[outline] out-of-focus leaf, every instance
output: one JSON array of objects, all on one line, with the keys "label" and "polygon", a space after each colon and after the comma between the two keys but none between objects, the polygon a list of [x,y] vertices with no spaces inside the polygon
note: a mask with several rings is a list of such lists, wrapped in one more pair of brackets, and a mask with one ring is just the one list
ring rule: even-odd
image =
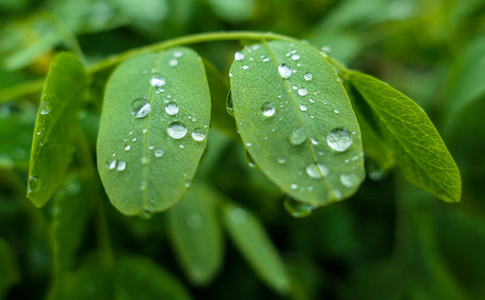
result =
[{"label": "out-of-focus leaf", "polygon": [[106,191],[113,205],[123,213],[129,215],[137,215],[166,210],[177,202],[189,187],[207,143],[207,137],[210,118],[210,95],[203,65],[200,58],[194,51],[187,48],[175,48],[159,53],[150,53],[138,55],[120,65],[113,74],[107,85],[97,144],[98,169]]},{"label": "out-of-focus leaf", "polygon": [[207,0],[218,17],[229,22],[233,22],[234,23],[246,21],[250,18],[255,6],[256,0]]},{"label": "out-of-focus leaf", "polygon": [[363,154],[359,127],[347,95],[338,76],[322,54],[314,48],[304,43],[284,41],[275,41],[247,47],[241,52],[237,52],[230,71],[233,106],[239,132],[250,156],[267,177],[293,198],[310,205],[321,206],[350,197],[355,193],[363,179]]},{"label": "out-of-focus leaf", "polygon": [[76,136],[78,126],[76,122],[82,94],[87,81],[87,77],[84,67],[74,55],[67,53],[61,53],[54,61],[47,77],[38,112],[32,145],[29,176],[28,196],[36,206],[41,207],[49,200],[62,182],[68,166],[72,158],[73,148],[73,141]]},{"label": "out-of-focus leaf", "polygon": [[24,120],[14,117],[12,117],[7,115],[7,117],[0,116],[0,135],[3,141],[0,145],[0,168],[10,169],[18,167],[23,168],[28,168],[29,158],[29,153],[32,141],[32,133],[34,128],[34,124],[33,120]]},{"label": "out-of-focus leaf", "polygon": [[408,181],[419,187],[424,189],[442,200],[449,202],[459,202],[461,193],[461,181],[459,172],[457,167],[435,127],[421,108],[409,98],[386,84],[370,76],[356,72],[351,72],[349,76],[350,81],[369,104],[379,119],[381,127],[397,162]]},{"label": "out-of-focus leaf", "polygon": [[2,239],[0,239],[0,298],[2,298],[9,288],[17,284],[20,279],[20,273],[18,264],[16,256],[14,251],[8,243]]},{"label": "out-of-focus leaf", "polygon": [[189,191],[180,202],[169,211],[168,215],[170,235],[175,252],[186,274],[193,283],[203,285],[209,283],[218,272],[221,266],[223,258],[223,252],[222,233],[217,213],[217,196],[207,186],[195,184]]},{"label": "out-of-focus leaf", "polygon": [[257,218],[251,212],[237,205],[229,203],[225,203],[223,207],[223,217],[224,223],[229,235],[239,250],[259,276],[269,287],[282,294],[288,293],[290,289],[290,281],[286,270],[282,260],[274,246],[264,230],[264,228]]}]

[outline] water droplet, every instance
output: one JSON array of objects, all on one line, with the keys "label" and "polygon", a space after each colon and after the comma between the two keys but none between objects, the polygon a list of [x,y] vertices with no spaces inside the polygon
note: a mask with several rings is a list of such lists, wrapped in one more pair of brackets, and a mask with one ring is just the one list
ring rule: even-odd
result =
[{"label": "water droplet", "polygon": [[245,56],[242,52],[238,51],[237,51],[234,56],[234,59],[237,61],[242,61],[245,57]]},{"label": "water droplet", "polygon": [[287,79],[291,76],[292,72],[292,71],[291,67],[286,64],[282,64],[278,66],[278,71],[281,77],[285,79]]},{"label": "water droplet", "polygon": [[298,90],[298,94],[301,96],[306,96],[308,94],[308,90],[305,88],[301,88]]},{"label": "water droplet", "polygon": [[187,131],[187,130],[183,123],[179,122],[172,122],[167,129],[167,133],[170,134],[168,135],[175,139],[180,139],[184,137],[186,135]]},{"label": "water droplet", "polygon": [[192,186],[192,181],[190,180],[185,180],[184,185],[186,188],[190,188],[191,184]]},{"label": "water droplet", "polygon": [[172,54],[174,54],[174,57],[179,58],[183,56],[183,52],[181,51],[176,51]]},{"label": "water droplet", "polygon": [[117,165],[117,170],[120,171],[124,171],[126,168],[126,162],[122,161],[119,161]]},{"label": "water droplet", "polygon": [[149,129],[145,128],[141,131],[145,134],[146,134],[148,130]]},{"label": "water droplet", "polygon": [[246,212],[243,208],[237,207],[236,207],[231,210],[229,217],[231,221],[232,222],[237,225],[239,225],[244,224],[247,220],[248,217]]},{"label": "water droplet", "polygon": [[267,62],[271,59],[268,57],[266,57],[262,59],[263,62]]},{"label": "water droplet", "polygon": [[301,111],[305,112],[306,110],[307,112],[307,107],[304,105],[300,105],[299,107]]},{"label": "water droplet", "polygon": [[286,163],[286,159],[282,156],[281,155],[278,159],[278,163],[281,164],[285,164]]},{"label": "water droplet", "polygon": [[312,138],[311,141],[312,144],[314,145],[318,145],[319,143],[317,140]]},{"label": "water droplet", "polygon": [[328,55],[330,54],[331,50],[332,49],[328,46],[325,46],[325,45],[321,47],[321,51]]},{"label": "water droplet", "polygon": [[306,172],[311,178],[316,179],[322,178],[327,176],[329,172],[328,168],[323,164],[321,163],[316,164],[314,163],[310,163],[306,168]]},{"label": "water droplet", "polygon": [[296,61],[300,59],[300,55],[298,54],[293,54],[291,57],[292,60]]},{"label": "water droplet", "polygon": [[292,217],[299,218],[303,218],[308,216],[311,215],[315,208],[314,206],[310,205],[297,201],[289,196],[288,195],[284,195],[282,201],[283,199],[283,205],[285,209]]},{"label": "water droplet", "polygon": [[226,100],[226,109],[230,116],[234,117],[234,111],[232,99],[232,93],[230,92]]},{"label": "water droplet", "polygon": [[203,129],[197,128],[199,129],[195,129],[192,133],[192,138],[196,141],[203,141],[206,137],[206,135]]},{"label": "water droplet", "polygon": [[154,154],[156,155],[154,156],[158,158],[163,156],[164,152],[162,149],[158,149],[156,150],[155,150]]},{"label": "water droplet", "polygon": [[356,175],[352,174],[343,174],[341,175],[340,176],[340,181],[343,185],[347,187],[352,188],[358,184],[359,183],[359,179]]},{"label": "water droplet", "polygon": [[249,67],[248,65],[244,65],[243,64],[242,69],[246,70],[250,68]]},{"label": "water droplet", "polygon": [[40,114],[42,115],[46,115],[50,113],[51,109],[51,107],[48,102],[44,101],[42,101],[40,105]]},{"label": "water droplet", "polygon": [[108,169],[112,170],[116,168],[117,161],[115,160],[108,160],[106,164],[107,164]]},{"label": "water droplet", "polygon": [[146,180],[142,180],[140,183],[140,190],[142,191],[146,191],[148,186],[148,184]]},{"label": "water droplet", "polygon": [[177,104],[173,102],[169,102],[165,107],[165,109],[166,113],[170,115],[174,115],[178,113],[179,112],[179,108]]},{"label": "water droplet", "polygon": [[150,80],[150,84],[154,87],[158,88],[164,86],[166,81],[164,76],[160,73],[154,73],[151,78]]},{"label": "water droplet", "polygon": [[247,162],[249,166],[249,167],[254,168],[258,167],[257,166],[253,159],[245,147],[245,157]]},{"label": "water droplet", "polygon": [[335,114],[339,114],[341,112],[339,110],[335,109],[334,112]]},{"label": "water droplet", "polygon": [[148,102],[146,98],[142,97],[144,98],[138,98],[133,101],[130,108],[131,110],[132,115],[139,119],[144,118],[149,114],[151,107],[150,103]]},{"label": "water droplet", "polygon": [[328,133],[327,138],[327,142],[330,148],[339,152],[343,152],[343,151],[347,150],[352,143],[352,137],[349,131],[345,128],[340,127],[332,130]]},{"label": "water droplet", "polygon": [[179,62],[178,61],[178,60],[174,58],[169,61],[169,66],[173,67],[177,66]]},{"label": "water droplet", "polygon": [[131,141],[133,142],[136,142],[137,140],[137,138],[135,137],[134,138],[133,137]]},{"label": "water droplet", "polygon": [[304,77],[305,80],[309,81],[313,79],[313,74],[309,72],[305,74]]},{"label": "water droplet", "polygon": [[126,145],[124,149],[127,151],[128,151],[132,148],[131,147],[130,145]]},{"label": "water droplet", "polygon": [[275,109],[276,111],[275,105],[270,102],[267,102],[263,104],[261,108],[261,111],[264,116],[269,117],[273,116],[275,113]]},{"label": "water droplet", "polygon": [[29,190],[27,191],[30,193],[38,191],[41,185],[41,181],[38,177],[34,176],[31,176],[29,179],[28,186]]},{"label": "water droplet", "polygon": [[151,211],[147,210],[143,210],[140,214],[140,217],[147,220],[151,219],[153,217],[153,213]]},{"label": "water droplet", "polygon": [[147,156],[143,156],[141,160],[142,164],[143,165],[147,165],[149,162],[149,157]]},{"label": "water droplet", "polygon": [[289,141],[293,146],[301,145],[306,139],[307,137],[305,130],[302,126],[300,126],[296,128],[295,129],[290,136]]},{"label": "water droplet", "polygon": [[296,184],[291,184],[291,189],[296,190],[299,186]]}]

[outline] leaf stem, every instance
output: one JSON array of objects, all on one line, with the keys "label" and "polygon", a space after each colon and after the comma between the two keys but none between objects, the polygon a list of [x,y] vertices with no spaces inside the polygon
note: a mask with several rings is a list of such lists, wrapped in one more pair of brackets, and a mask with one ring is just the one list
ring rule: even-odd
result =
[{"label": "leaf stem", "polygon": [[280,40],[297,41],[297,39],[284,35],[269,32],[263,33],[264,32],[241,31],[232,31],[230,32],[213,32],[194,34],[172,39],[155,44],[131,50],[108,58],[88,68],[88,72],[95,73],[119,63],[137,54],[157,51],[178,46],[215,41],[234,40],[241,40],[245,39],[256,40]]}]

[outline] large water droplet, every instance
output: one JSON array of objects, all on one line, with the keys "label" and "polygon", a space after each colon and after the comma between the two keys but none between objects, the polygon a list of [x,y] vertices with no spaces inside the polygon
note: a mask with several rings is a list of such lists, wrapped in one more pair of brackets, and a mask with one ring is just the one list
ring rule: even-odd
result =
[{"label": "large water droplet", "polygon": [[343,174],[341,175],[340,176],[340,182],[345,186],[351,188],[355,187],[359,182],[359,178],[354,174]]},{"label": "large water droplet", "polygon": [[331,148],[339,152],[343,152],[343,151],[347,150],[352,143],[352,137],[349,131],[345,128],[340,127],[332,130],[328,133],[327,138],[327,142],[330,147]]},{"label": "large water droplet", "polygon": [[39,108],[40,112],[41,115],[45,115],[49,114],[52,109],[48,102],[44,101],[42,101]]},{"label": "large water droplet", "polygon": [[179,122],[172,122],[167,129],[167,134],[168,132],[169,136],[175,139],[180,139],[184,137],[186,135],[187,131],[187,130],[183,123]]},{"label": "large water droplet", "polygon": [[126,162],[122,161],[119,161],[117,164],[117,170],[120,171],[124,171],[126,168]]},{"label": "large water droplet", "polygon": [[307,107],[304,105],[300,105],[299,107],[301,111],[305,112],[306,110],[307,112]]},{"label": "large water droplet", "polygon": [[320,163],[316,164],[314,163],[310,163],[306,168],[306,173],[312,178],[317,179],[328,176],[329,171],[328,169],[324,164]]},{"label": "large water droplet", "polygon": [[29,179],[28,185],[29,189],[28,192],[30,193],[38,191],[41,185],[41,181],[38,177],[34,176],[31,176]]},{"label": "large water droplet", "polygon": [[292,60],[296,61],[300,59],[300,55],[298,54],[293,54],[291,57]]},{"label": "large water droplet", "polygon": [[112,170],[116,168],[117,161],[115,160],[108,160],[106,164],[107,164],[108,169]]},{"label": "large water droplet", "polygon": [[290,136],[289,140],[292,145],[295,146],[302,144],[306,139],[307,137],[305,130],[302,126],[300,126],[296,128],[295,129]]},{"label": "large water droplet", "polygon": [[283,201],[283,205],[285,209],[292,217],[299,218],[307,217],[307,216],[311,215],[315,208],[314,206],[310,205],[297,201],[289,196],[288,195],[284,195],[282,201]]},{"label": "large water droplet", "polygon": [[313,79],[313,74],[309,72],[305,74],[304,77],[305,80],[309,81]]},{"label": "large water droplet", "polygon": [[150,84],[154,87],[160,87],[164,86],[166,81],[165,82],[165,77],[160,73],[154,73],[151,78],[150,80]]},{"label": "large water droplet", "polygon": [[298,89],[298,94],[301,96],[306,96],[308,94],[308,90],[305,88],[302,88]]},{"label": "large water droplet", "polygon": [[199,128],[197,129],[195,129],[192,133],[192,138],[196,141],[203,141],[206,137],[205,131]]},{"label": "large water droplet", "polygon": [[262,105],[261,110],[262,114],[267,117],[270,117],[274,115],[276,110],[275,105],[270,102],[267,102]]},{"label": "large water droplet", "polygon": [[238,61],[242,61],[245,57],[245,55],[241,52],[237,51],[234,56],[235,60]]},{"label": "large water droplet", "polygon": [[292,72],[292,71],[291,67],[286,64],[282,64],[278,66],[278,71],[281,77],[285,79],[287,79],[291,76]]},{"label": "large water droplet", "polygon": [[156,155],[154,156],[158,158],[163,156],[164,152],[162,149],[157,149],[154,154]]},{"label": "large water droplet", "polygon": [[177,104],[173,102],[169,102],[165,107],[165,111],[170,115],[174,115],[178,113],[179,112],[179,108]]},{"label": "large water droplet", "polygon": [[144,118],[149,114],[151,107],[150,103],[148,102],[146,98],[142,97],[143,98],[138,98],[133,101],[130,108],[132,115],[133,115],[137,118]]}]

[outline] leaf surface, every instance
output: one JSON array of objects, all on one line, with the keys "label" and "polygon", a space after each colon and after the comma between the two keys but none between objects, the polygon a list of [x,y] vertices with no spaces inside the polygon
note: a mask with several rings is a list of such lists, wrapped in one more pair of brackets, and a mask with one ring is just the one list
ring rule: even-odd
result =
[{"label": "leaf surface", "polygon": [[283,41],[274,41],[248,47],[235,54],[235,60],[230,70],[233,105],[238,128],[244,144],[253,160],[271,181],[291,197],[311,205],[319,206],[347,198],[354,194],[363,179],[363,155],[360,130],[347,95],[335,71],[319,51],[304,43]]},{"label": "leaf surface", "polygon": [[73,150],[73,143],[78,127],[76,120],[83,90],[87,82],[87,77],[84,67],[74,55],[67,53],[61,53],[56,57],[48,73],[39,108],[33,138],[30,162],[28,191],[27,195],[37,207],[41,207],[48,201],[63,181],[68,166],[72,158]]},{"label": "leaf surface", "polygon": [[402,170],[407,180],[429,192],[442,200],[449,202],[459,202],[461,192],[461,183],[459,171],[438,132],[424,111],[413,101],[398,91],[383,82],[372,77],[358,72],[350,72],[349,77],[350,81],[369,104],[378,117],[388,143],[393,153],[394,158]]},{"label": "leaf surface", "polygon": [[248,210],[234,204],[226,203],[223,208],[223,217],[224,223],[229,235],[239,250],[259,276],[267,285],[276,291],[283,294],[288,292],[290,288],[290,283],[288,275],[283,262],[276,249],[258,219]]},{"label": "leaf surface", "polygon": [[210,96],[204,68],[200,58],[194,51],[187,48],[174,48],[163,52],[140,54],[122,63],[115,71],[107,84],[97,144],[98,169],[105,189],[111,201],[118,210],[128,215],[135,215],[166,210],[177,202],[189,187],[207,143],[207,137],[210,118]]},{"label": "leaf surface", "polygon": [[170,235],[174,251],[190,280],[195,283],[203,285],[209,282],[218,272],[222,264],[223,254],[222,232],[217,214],[217,208],[214,193],[208,188],[202,185],[194,185],[181,201],[168,212],[169,228]]}]

